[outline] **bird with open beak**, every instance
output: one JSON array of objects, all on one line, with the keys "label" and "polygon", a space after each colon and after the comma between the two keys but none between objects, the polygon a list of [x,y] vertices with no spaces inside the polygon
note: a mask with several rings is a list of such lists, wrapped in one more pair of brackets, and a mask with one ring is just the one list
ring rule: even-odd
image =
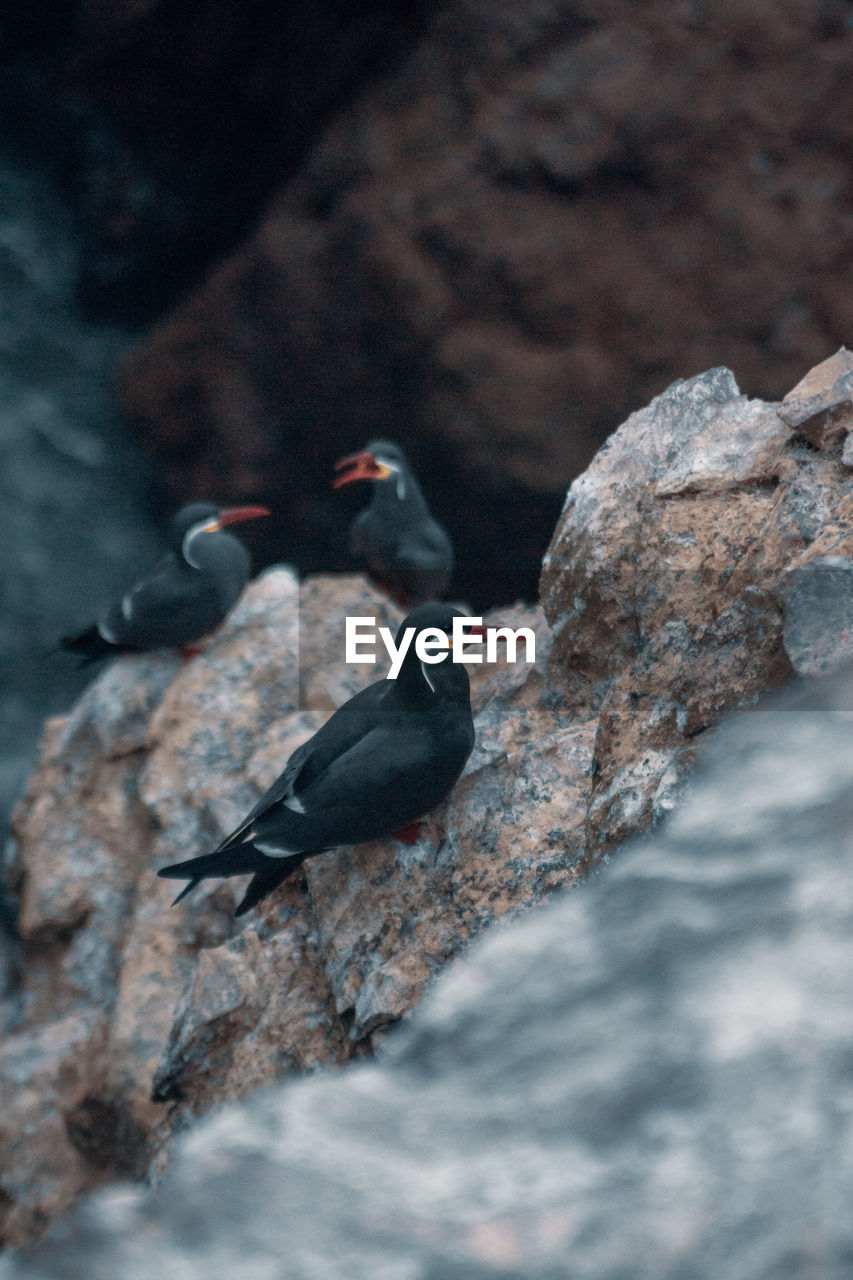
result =
[{"label": "bird with open beak", "polygon": [[[408,627],[415,631],[396,679],[386,678],[367,687],[341,706],[313,737],[295,751],[281,774],[231,835],[214,852],[159,869],[158,876],[189,880],[174,902],[179,901],[204,878],[252,873],[252,879],[235,913],[241,916],[284,880],[307,857],[333,847],[401,835],[444,798],[458,779],[475,743],[467,671],[451,656],[453,618],[461,614],[450,606],[434,602],[414,609],[403,621],[396,637],[399,646]],[[433,646],[431,662],[418,655],[418,637]],[[471,627],[470,634],[482,634],[482,628]]]},{"label": "bird with open beak", "polygon": [[183,506],[171,520],[168,531],[169,551],[117,601],[108,606],[94,624],[81,633],[62,637],[61,647],[90,661],[121,652],[150,650],[163,647],[186,649],[218,626],[239,597],[250,576],[250,557],[241,540],[225,530],[231,525],[270,514],[261,506],[221,507],[202,501]]},{"label": "bird with open beak", "polygon": [[388,441],[374,440],[363,450],[340,460],[336,465],[335,489],[357,481],[370,481],[373,485],[371,503],[356,518],[350,530],[350,551],[363,561],[372,579],[404,608],[441,597],[445,593],[454,568],[454,551],[448,535],[431,514],[425,498],[399,447]]}]

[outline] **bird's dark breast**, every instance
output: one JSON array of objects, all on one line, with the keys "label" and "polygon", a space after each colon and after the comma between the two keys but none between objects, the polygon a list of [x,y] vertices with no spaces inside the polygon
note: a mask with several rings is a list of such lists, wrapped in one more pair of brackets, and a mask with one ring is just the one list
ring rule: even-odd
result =
[{"label": "bird's dark breast", "polygon": [[[444,714],[425,716],[419,732],[409,722],[406,728],[407,746],[401,744],[400,755],[406,750],[409,762],[402,768],[392,749],[387,753],[388,767],[383,770],[379,761],[364,784],[353,786],[353,778],[342,779],[342,787],[331,795],[327,779],[321,778],[316,785],[316,810],[311,812],[315,797],[310,786],[301,795],[306,807],[305,825],[311,829],[315,849],[326,848],[336,844],[357,843],[384,838],[425,815],[444,799],[457,781],[472,750],[474,737],[470,719],[466,725]],[[412,741],[416,736],[419,748],[412,754]]]},{"label": "bird's dark breast", "polygon": [[108,627],[119,639],[124,641],[124,631],[130,631],[126,641],[129,647],[144,650],[162,647],[182,647],[212,632],[222,620],[222,609],[215,590],[210,584],[204,583],[181,598],[173,597],[164,600],[161,607],[143,611],[128,624],[122,614],[120,604],[114,608],[108,618]]},{"label": "bird's dark breast", "polygon": [[318,815],[312,830],[312,851],[319,851],[340,845],[365,843],[385,839],[429,813],[446,797],[462,769],[442,777],[435,776],[414,795],[404,791],[366,792],[359,803],[325,811],[322,815]]},{"label": "bird's dark breast", "polygon": [[372,574],[402,600],[409,603],[442,597],[447,587],[453,570],[453,552],[445,534],[430,519],[415,525],[392,519],[368,509],[354,524],[351,536],[351,551],[363,559]]}]

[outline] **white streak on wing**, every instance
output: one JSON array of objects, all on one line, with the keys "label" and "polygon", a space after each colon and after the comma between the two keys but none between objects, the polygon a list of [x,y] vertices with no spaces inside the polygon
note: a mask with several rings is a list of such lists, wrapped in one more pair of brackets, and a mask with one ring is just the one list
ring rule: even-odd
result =
[{"label": "white streak on wing", "polygon": [[270,844],[266,842],[255,842],[255,848],[267,856],[274,858],[287,857],[302,852],[301,850],[281,847]]},{"label": "white streak on wing", "polygon": [[298,813],[304,814],[306,811],[304,805],[298,797],[294,796],[289,796],[283,800],[283,805],[289,809]]},{"label": "white streak on wing", "polygon": [[118,642],[116,636],[104,622],[97,622],[97,629],[102,638],[107,642],[111,644],[117,644]]},{"label": "white streak on wing", "polygon": [[423,675],[431,691],[434,693],[436,692],[434,684],[428,675],[427,664],[425,664],[422,659],[420,663]]},{"label": "white streak on wing", "polygon": [[121,604],[121,611],[124,618],[130,622],[133,614],[133,596],[134,592],[131,590],[122,597]]}]

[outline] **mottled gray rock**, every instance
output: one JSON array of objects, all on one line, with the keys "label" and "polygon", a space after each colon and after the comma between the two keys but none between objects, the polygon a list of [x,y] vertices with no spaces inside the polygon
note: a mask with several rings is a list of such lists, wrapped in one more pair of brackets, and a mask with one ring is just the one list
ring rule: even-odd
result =
[{"label": "mottled gray rock", "polygon": [[791,677],[791,668],[782,643],[782,610],[774,587],[786,570],[845,509],[850,478],[837,459],[817,450],[792,449],[793,428],[781,419],[775,405],[741,395],[730,371],[721,367],[675,383],[619,427],[571,487],[543,565],[540,598],[555,639],[548,663],[567,687],[577,717],[600,711],[595,753],[597,771],[589,809],[588,852],[604,852],[672,809],[679,780],[690,767],[695,738],[723,715]]},{"label": "mottled gray rock", "polygon": [[2,1280],[60,1276],[65,1280],[233,1279],[316,1280],[345,1273],[354,1280],[481,1280],[487,1277],[589,1280],[846,1280],[853,1270],[853,1090],[850,992],[853,987],[853,733],[853,673],[812,684],[769,707],[740,716],[714,735],[682,808],[655,834],[627,849],[594,879],[491,934],[438,981],[406,1027],[390,1035],[380,1061],[291,1083],[203,1120],[181,1145],[157,1194],[117,1188],[96,1196],[46,1243],[1,1265]]},{"label": "mottled gray rock", "polygon": [[181,660],[177,653],[164,650],[153,653],[125,656],[105,667],[80,698],[64,721],[55,743],[56,750],[74,758],[79,767],[89,764],[95,755],[116,759],[147,746],[149,721],[181,667]]}]

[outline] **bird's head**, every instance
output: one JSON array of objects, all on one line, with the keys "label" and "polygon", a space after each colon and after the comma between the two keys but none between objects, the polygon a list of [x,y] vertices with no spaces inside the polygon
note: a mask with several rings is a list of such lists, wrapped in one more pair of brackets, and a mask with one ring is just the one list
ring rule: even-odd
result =
[{"label": "bird's head", "polygon": [[365,449],[340,459],[335,465],[337,476],[333,484],[335,489],[356,481],[383,481],[400,474],[406,464],[402,450],[390,441],[375,440],[368,443]]},{"label": "bird's head", "polygon": [[175,514],[170,524],[169,538],[171,545],[182,553],[189,562],[193,563],[188,554],[189,543],[198,535],[219,532],[228,526],[269,514],[269,510],[261,506],[221,507],[209,502],[194,502],[183,507]]},{"label": "bird's head", "polygon": [[[433,601],[418,606],[409,612],[400,625],[395,642],[399,650],[408,628],[413,628],[414,632],[398,677],[401,689],[406,690],[418,701],[423,701],[424,692],[467,701],[469,688],[468,676],[463,664],[452,659],[454,619],[467,616],[461,610],[442,602]],[[434,652],[442,654],[435,662],[422,661],[417,654],[417,639],[422,636],[428,648],[431,643],[436,645]],[[486,630],[481,626],[468,626],[466,638],[483,637]],[[446,650],[443,654],[442,636],[447,638]]]}]

